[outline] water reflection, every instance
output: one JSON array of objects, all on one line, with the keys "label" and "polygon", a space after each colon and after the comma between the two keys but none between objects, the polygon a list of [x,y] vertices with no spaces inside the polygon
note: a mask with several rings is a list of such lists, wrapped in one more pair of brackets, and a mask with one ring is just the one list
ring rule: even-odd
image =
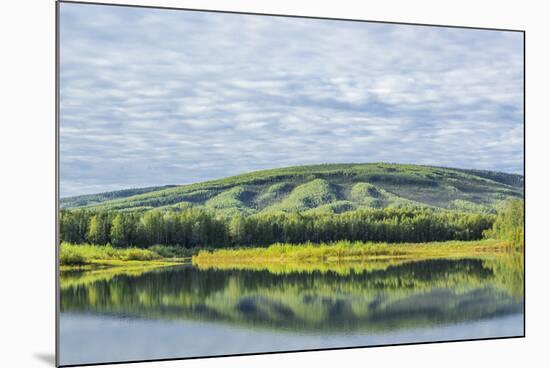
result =
[{"label": "water reflection", "polygon": [[521,255],[508,255],[484,259],[448,259],[430,260],[367,268],[351,267],[345,272],[340,269],[274,272],[269,270],[225,269],[200,269],[191,265],[160,269],[147,272],[117,273],[111,271],[61,274],[61,313],[100,314],[122,318],[131,317],[150,320],[189,320],[221,323],[248,328],[299,333],[326,334],[383,332],[440,326],[488,319],[523,313],[523,260]]}]

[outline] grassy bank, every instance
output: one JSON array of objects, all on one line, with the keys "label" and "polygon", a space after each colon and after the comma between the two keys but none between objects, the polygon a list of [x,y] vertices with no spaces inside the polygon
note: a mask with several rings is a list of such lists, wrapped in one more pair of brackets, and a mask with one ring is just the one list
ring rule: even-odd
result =
[{"label": "grassy bank", "polygon": [[122,249],[114,248],[110,245],[98,246],[100,245],[81,244],[77,245],[68,243],[62,243],[60,247],[60,264],[63,270],[78,268],[84,269],[89,268],[112,267],[127,267],[158,266],[171,265],[182,262],[182,258],[166,258],[151,250],[136,248],[126,248]]},{"label": "grassy bank", "polygon": [[405,243],[397,244],[352,242],[344,241],[332,243],[309,244],[275,244],[267,248],[253,248],[227,249],[212,251],[202,251],[192,258],[193,264],[202,267],[219,267],[254,268],[270,266],[300,264],[306,267],[315,263],[370,262],[415,260],[439,258],[465,257],[474,255],[495,254],[506,251],[506,244],[496,240],[482,240],[480,241],[459,241],[420,243]]}]

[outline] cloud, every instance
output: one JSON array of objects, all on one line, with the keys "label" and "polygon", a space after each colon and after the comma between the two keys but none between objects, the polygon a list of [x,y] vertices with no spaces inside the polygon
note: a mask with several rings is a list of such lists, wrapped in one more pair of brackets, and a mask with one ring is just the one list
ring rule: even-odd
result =
[{"label": "cloud", "polygon": [[496,170],[519,173],[523,172],[523,41],[520,33],[398,25],[116,7],[65,3],[61,4],[60,135],[62,196],[142,186],[191,183],[260,169],[313,163],[389,161]]}]

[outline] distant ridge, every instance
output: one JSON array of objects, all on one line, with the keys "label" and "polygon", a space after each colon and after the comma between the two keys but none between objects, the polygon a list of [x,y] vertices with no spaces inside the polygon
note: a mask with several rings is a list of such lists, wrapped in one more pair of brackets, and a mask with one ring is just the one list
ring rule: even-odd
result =
[{"label": "distant ridge", "polygon": [[175,187],[177,185],[166,185],[164,186],[160,186],[137,188],[126,189],[101,193],[84,195],[66,197],[60,199],[61,207],[77,207],[89,205],[104,202],[109,200],[128,197],[149,192]]},{"label": "distant ridge", "polygon": [[177,209],[183,206],[198,206],[212,209],[222,214],[239,212],[245,215],[268,211],[300,212],[307,211],[324,211],[337,213],[365,207],[375,208],[398,207],[428,207],[471,212],[485,212],[494,211],[499,202],[509,198],[523,198],[524,177],[520,175],[493,171],[382,163],[361,164],[349,163],[299,166],[258,171],[194,184],[130,189],[61,199],[61,208],[87,208],[97,210],[120,210]]}]

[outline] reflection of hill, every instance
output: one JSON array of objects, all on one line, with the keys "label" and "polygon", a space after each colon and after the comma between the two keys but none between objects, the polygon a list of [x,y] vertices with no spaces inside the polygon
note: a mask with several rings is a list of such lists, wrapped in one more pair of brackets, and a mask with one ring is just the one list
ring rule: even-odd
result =
[{"label": "reflection of hill", "polygon": [[352,270],[347,274],[315,271],[274,274],[267,271],[233,270],[202,270],[189,266],[159,270],[138,275],[121,275],[106,279],[86,280],[85,275],[81,284],[73,277],[67,285],[62,276],[61,310],[120,314],[139,317],[171,319],[192,319],[225,322],[252,326],[310,332],[386,330],[415,326],[426,326],[472,320],[520,312],[522,308],[521,299],[512,297],[506,290],[516,290],[518,280],[503,278],[493,271],[499,269],[500,261],[485,261],[473,259],[458,260],[433,260],[395,265],[373,270],[358,271]]}]

